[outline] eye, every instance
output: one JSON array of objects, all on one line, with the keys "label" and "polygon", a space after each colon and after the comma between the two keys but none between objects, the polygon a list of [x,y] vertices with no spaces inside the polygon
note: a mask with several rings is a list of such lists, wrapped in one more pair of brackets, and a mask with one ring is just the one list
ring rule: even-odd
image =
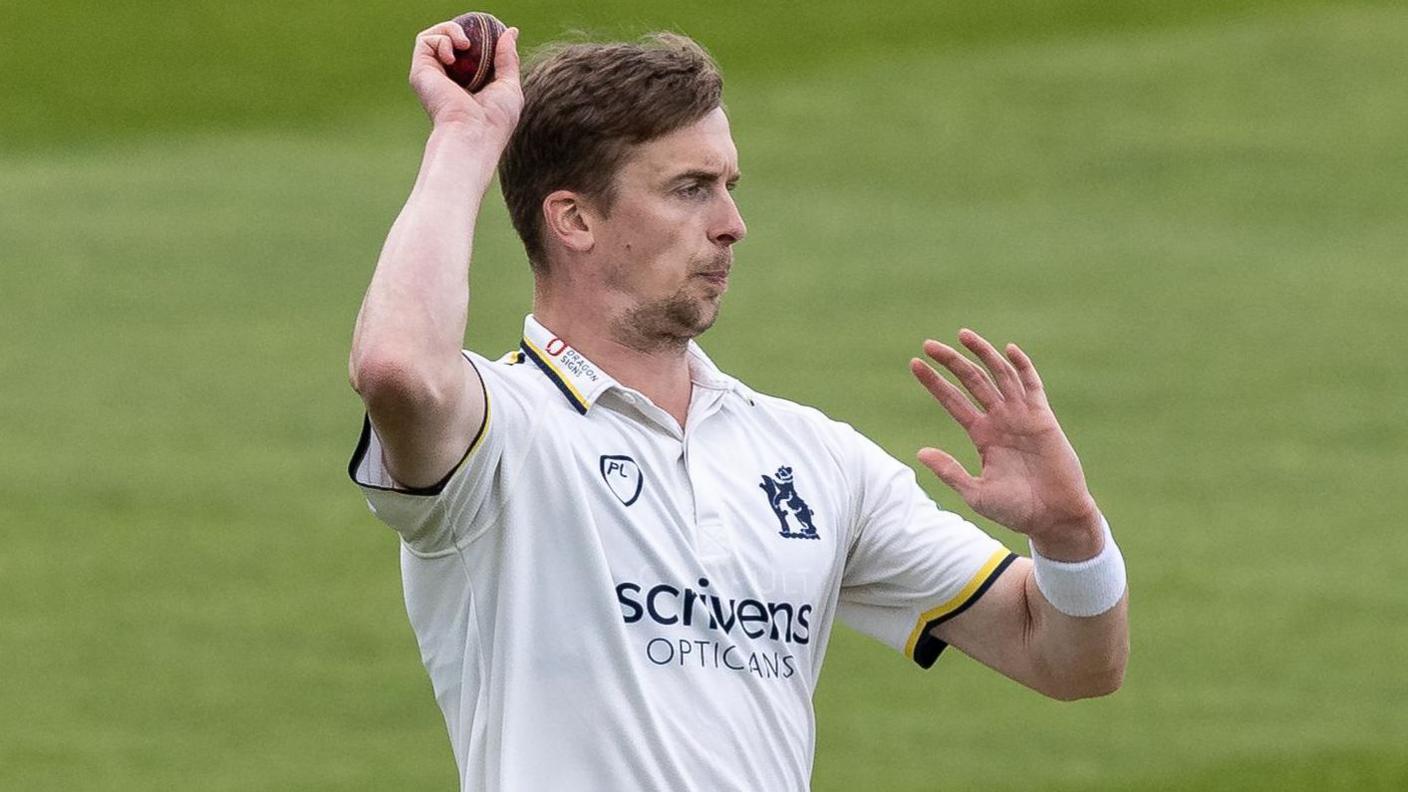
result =
[{"label": "eye", "polygon": [[681,187],[676,191],[681,197],[688,198],[696,198],[705,194],[707,190],[704,184],[698,182],[694,182]]}]

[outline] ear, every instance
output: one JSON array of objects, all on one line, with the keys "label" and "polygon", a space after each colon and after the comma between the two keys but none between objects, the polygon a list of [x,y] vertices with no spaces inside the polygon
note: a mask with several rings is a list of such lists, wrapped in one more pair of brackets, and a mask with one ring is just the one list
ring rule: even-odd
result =
[{"label": "ear", "polygon": [[592,222],[594,218],[589,207],[579,193],[565,190],[558,190],[545,197],[542,207],[546,230],[549,235],[569,250],[578,253],[588,252],[596,245],[592,230]]}]

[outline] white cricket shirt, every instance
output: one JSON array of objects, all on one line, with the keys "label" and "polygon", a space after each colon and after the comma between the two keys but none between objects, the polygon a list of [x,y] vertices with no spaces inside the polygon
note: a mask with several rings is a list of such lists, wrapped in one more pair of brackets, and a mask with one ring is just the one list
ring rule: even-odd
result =
[{"label": "white cricket shirt", "polygon": [[529,316],[520,350],[494,362],[466,351],[487,389],[489,418],[463,461],[439,487],[415,491],[400,486],[386,473],[376,432],[367,424],[349,469],[376,515],[399,533],[406,609],[450,735],[464,791],[505,792],[552,789],[777,792],[808,789],[814,749],[813,695],[833,621],[838,617],[929,667],[944,646],[927,631],[977,599],[1014,558],[1004,546],[956,515],[940,510],[920,489],[911,470],[850,428],[806,407],[755,392],[723,373],[692,343],[689,358],[694,387],[685,429],[638,392],[619,384]]}]

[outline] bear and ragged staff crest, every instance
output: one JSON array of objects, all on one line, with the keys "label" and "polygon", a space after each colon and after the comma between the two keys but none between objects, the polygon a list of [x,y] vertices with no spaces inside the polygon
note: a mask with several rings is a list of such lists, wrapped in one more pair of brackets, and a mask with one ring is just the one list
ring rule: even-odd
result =
[{"label": "bear and ragged staff crest", "polygon": [[[770,506],[780,523],[780,535],[786,538],[821,539],[813,522],[814,513],[804,500],[796,493],[792,467],[782,466],[775,472],[775,477],[764,474],[759,486],[767,495]],[[798,530],[793,531],[788,519],[789,515],[794,518],[798,524]]]}]

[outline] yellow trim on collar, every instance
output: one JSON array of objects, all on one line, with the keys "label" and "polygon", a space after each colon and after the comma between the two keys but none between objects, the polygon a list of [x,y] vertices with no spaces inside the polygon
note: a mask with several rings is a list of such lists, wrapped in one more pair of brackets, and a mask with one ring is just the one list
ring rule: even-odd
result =
[{"label": "yellow trim on collar", "polygon": [[590,403],[574,385],[572,375],[556,366],[551,357],[525,336],[522,340],[527,345],[535,352],[537,357],[541,362],[552,370],[577,402],[580,407],[584,410],[590,407]]}]

